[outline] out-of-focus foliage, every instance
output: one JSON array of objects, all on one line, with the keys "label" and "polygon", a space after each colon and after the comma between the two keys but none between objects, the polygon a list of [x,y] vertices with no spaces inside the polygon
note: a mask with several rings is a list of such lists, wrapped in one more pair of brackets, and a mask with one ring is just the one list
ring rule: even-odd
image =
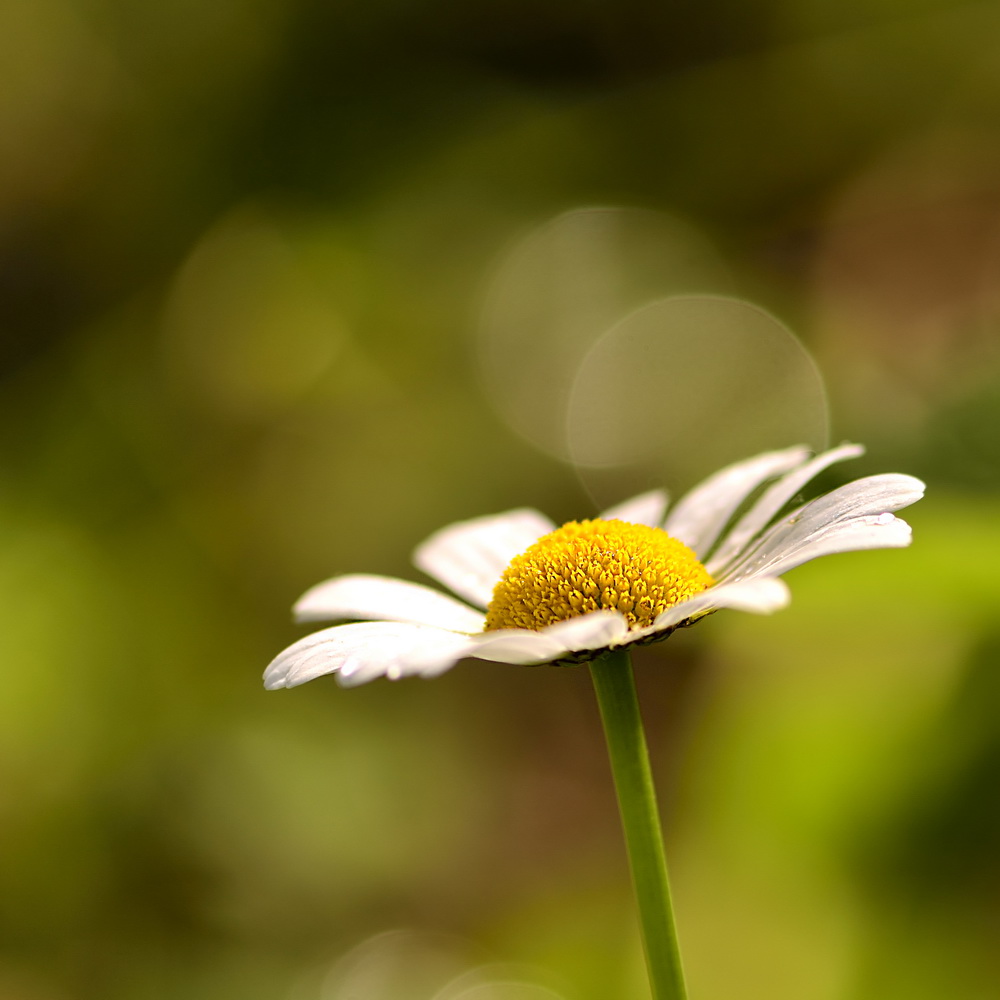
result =
[{"label": "out-of-focus foliage", "polygon": [[[658,293],[720,293],[757,302],[802,336],[828,381],[834,437],[866,441],[870,455],[843,476],[896,468],[928,479],[910,551],[836,556],[793,572],[793,608],[769,620],[724,613],[643,653],[639,681],[653,741],[692,995],[717,1000],[980,1000],[1000,994],[1000,665],[998,661],[1000,451],[1000,4],[767,0],[684,5],[406,2],[10,0],[0,7],[0,992],[1,1000],[336,1000],[346,954],[368,937],[403,924],[449,941],[405,951],[431,996],[643,997],[645,988],[612,793],[586,671],[467,663],[437,681],[263,693],[258,676],[271,656],[297,636],[286,609],[308,585],[345,570],[415,576],[407,555],[426,534],[451,520],[529,503],[563,519],[592,513],[594,503],[574,469],[532,447],[496,395],[498,367],[483,372],[482,319],[504,255],[527,233],[576,206],[615,205],[656,213],[688,242],[655,275]],[[679,412],[677,455],[693,432]],[[517,976],[489,972],[499,960],[518,964]]]}]

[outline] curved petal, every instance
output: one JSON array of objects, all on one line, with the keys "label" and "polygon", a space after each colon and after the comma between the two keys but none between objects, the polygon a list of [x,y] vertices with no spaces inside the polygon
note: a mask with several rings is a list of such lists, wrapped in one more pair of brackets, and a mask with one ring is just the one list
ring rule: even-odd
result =
[{"label": "curved petal", "polygon": [[722,469],[694,488],[681,499],[666,518],[664,529],[672,536],[690,546],[699,557],[703,557],[710,548],[735,511],[747,496],[764,481],[789,471],[808,459],[809,450],[802,445],[784,450],[765,453]]},{"label": "curved petal", "polygon": [[623,641],[628,634],[628,622],[619,611],[601,610],[561,621],[536,631],[516,628],[495,630],[470,638],[467,655],[481,659],[520,664],[539,664],[558,659],[567,653],[593,649],[600,650]]},{"label": "curved petal", "polygon": [[336,673],[341,685],[356,685],[383,675],[393,679],[414,674],[432,675],[443,671],[463,657],[469,642],[468,636],[428,626],[393,622],[362,622],[331,627],[300,639],[277,656],[265,670],[264,685],[268,690],[296,686],[326,674]]},{"label": "curved petal", "polygon": [[790,593],[784,582],[777,578],[760,576],[752,579],[718,585],[667,609],[657,617],[650,632],[655,632],[674,627],[692,617],[720,608],[728,608],[761,614],[768,614],[787,606],[790,600]]},{"label": "curved petal", "polygon": [[883,548],[905,548],[912,542],[912,530],[908,523],[888,513],[877,515],[866,515],[832,527],[829,531],[816,533],[782,556],[770,562],[765,571],[769,573],[782,574],[806,562],[821,556],[844,552]]},{"label": "curved petal", "polygon": [[668,497],[667,493],[661,489],[657,489],[639,495],[612,507],[600,514],[601,518],[605,520],[617,519],[622,521],[654,527],[659,527],[662,523],[667,509]]},{"label": "curved petal", "polygon": [[914,477],[898,474],[886,474],[868,477],[852,482],[806,504],[772,526],[741,558],[726,571],[724,579],[743,579],[764,574],[775,575],[819,555],[861,548],[900,547],[909,543],[909,527],[894,517],[892,512],[910,505],[923,497],[925,485]]},{"label": "curved petal", "polygon": [[743,516],[726,536],[705,567],[714,577],[753,540],[802,488],[824,469],[837,462],[860,456],[864,453],[863,445],[847,444],[823,453],[789,472],[767,489],[749,511]]},{"label": "curved petal", "polygon": [[577,652],[587,650],[600,650],[627,641],[629,629],[628,622],[624,615],[615,610],[600,610],[556,623],[541,630],[548,637],[561,644],[567,652]]},{"label": "curved petal", "polygon": [[536,631],[517,628],[493,630],[471,638],[466,655],[480,659],[515,664],[542,664],[558,658],[566,651],[565,647],[556,640],[548,637],[542,630]]},{"label": "curved petal", "polygon": [[438,531],[418,547],[413,556],[414,564],[424,572],[440,581],[460,596],[483,608],[488,605],[495,585],[511,560],[544,535],[554,530],[556,526],[545,516],[530,508],[523,508],[496,515],[482,517],[454,524]]},{"label": "curved petal", "polygon": [[482,631],[485,617],[481,613],[449,596],[420,584],[376,575],[355,574],[338,577],[319,584],[307,591],[294,606],[293,612],[299,622],[344,619],[385,620],[435,626],[452,631],[474,633]]}]

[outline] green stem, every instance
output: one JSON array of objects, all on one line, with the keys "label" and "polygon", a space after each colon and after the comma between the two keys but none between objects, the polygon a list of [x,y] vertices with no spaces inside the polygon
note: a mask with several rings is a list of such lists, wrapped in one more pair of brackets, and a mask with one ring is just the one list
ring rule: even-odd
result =
[{"label": "green stem", "polygon": [[629,654],[625,649],[612,650],[590,663],[590,667],[604,728],[637,902],[653,1000],[684,1000],[686,993],[674,925],[661,830],[650,766]]}]

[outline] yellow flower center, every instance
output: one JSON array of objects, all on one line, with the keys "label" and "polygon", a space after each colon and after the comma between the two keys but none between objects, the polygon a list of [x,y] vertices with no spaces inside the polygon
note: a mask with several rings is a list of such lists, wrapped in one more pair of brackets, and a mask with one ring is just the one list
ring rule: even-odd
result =
[{"label": "yellow flower center", "polygon": [[568,523],[545,536],[511,561],[495,588],[486,615],[485,631],[511,627],[535,630],[572,617],[604,609],[616,610],[625,615],[632,629],[650,626],[656,617],[667,608],[711,586],[714,581],[689,547],[660,529],[616,520],[595,519]]}]

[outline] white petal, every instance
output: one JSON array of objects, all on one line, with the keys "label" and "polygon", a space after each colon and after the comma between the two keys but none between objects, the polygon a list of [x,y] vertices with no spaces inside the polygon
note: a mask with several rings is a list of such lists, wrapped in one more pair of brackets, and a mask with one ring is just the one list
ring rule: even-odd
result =
[{"label": "white petal", "polygon": [[466,655],[486,660],[523,664],[540,664],[557,659],[570,652],[604,649],[625,639],[628,631],[627,619],[617,611],[602,610],[564,620],[536,631],[516,628],[495,630],[472,637]]},{"label": "white petal", "polygon": [[502,514],[478,518],[454,524],[438,531],[418,547],[412,558],[416,566],[477,606],[485,608],[491,599],[494,587],[512,558],[525,550],[542,536],[554,530],[555,524],[535,510],[524,508]]},{"label": "white petal", "polygon": [[642,494],[614,506],[603,512],[600,517],[606,520],[616,519],[631,523],[646,525],[652,527],[659,527],[662,523],[666,512],[668,499],[665,490],[657,489]]},{"label": "white petal", "polygon": [[679,501],[667,518],[664,527],[669,534],[687,544],[701,557],[707,552],[740,504],[755,488],[768,479],[786,472],[804,462],[810,453],[806,447],[798,446],[786,450],[766,453],[724,468],[694,488]]},{"label": "white petal", "polygon": [[744,549],[747,544],[763,530],[785,505],[809,482],[822,471],[834,463],[863,455],[864,447],[854,444],[847,444],[818,455],[810,461],[789,472],[767,489],[750,510],[743,516],[726,536],[705,567],[714,576]]},{"label": "white petal", "polygon": [[331,627],[303,638],[279,654],[265,670],[264,685],[269,690],[295,686],[329,673],[338,673],[341,684],[359,684],[380,676],[399,677],[411,674],[434,674],[448,668],[464,656],[469,642],[468,636],[428,626],[393,622],[363,622]]},{"label": "white petal", "polygon": [[600,610],[556,623],[541,630],[542,634],[564,646],[566,652],[576,652],[586,650],[597,650],[621,643],[628,638],[628,621],[620,612],[611,610]]},{"label": "white petal", "polygon": [[773,575],[791,568],[819,555],[862,548],[899,547],[909,543],[909,527],[892,516],[892,512],[908,506],[921,498],[924,492],[924,484],[914,477],[897,474],[885,474],[854,481],[810,502],[775,524],[726,572],[726,578],[739,579],[762,574]]},{"label": "white petal", "polygon": [[912,531],[907,522],[886,513],[879,515],[867,515],[832,527],[827,531],[817,533],[783,556],[769,563],[766,572],[782,574],[793,568],[818,557],[843,552],[882,548],[905,548],[912,542]]},{"label": "white petal", "polygon": [[506,663],[527,664],[541,664],[557,658],[566,651],[565,647],[557,641],[547,637],[544,632],[517,628],[493,630],[471,638],[467,655],[481,659]]},{"label": "white petal", "polygon": [[782,580],[772,577],[757,577],[753,579],[717,585],[667,609],[656,618],[650,632],[654,632],[675,626],[695,615],[719,608],[728,608],[761,614],[767,614],[785,607],[790,599],[789,590]]},{"label": "white petal", "polygon": [[485,617],[479,612],[449,596],[417,583],[373,575],[356,574],[338,577],[317,585],[305,593],[294,606],[294,615],[299,622],[343,619],[386,620],[429,625],[453,631],[474,633],[482,631]]}]

